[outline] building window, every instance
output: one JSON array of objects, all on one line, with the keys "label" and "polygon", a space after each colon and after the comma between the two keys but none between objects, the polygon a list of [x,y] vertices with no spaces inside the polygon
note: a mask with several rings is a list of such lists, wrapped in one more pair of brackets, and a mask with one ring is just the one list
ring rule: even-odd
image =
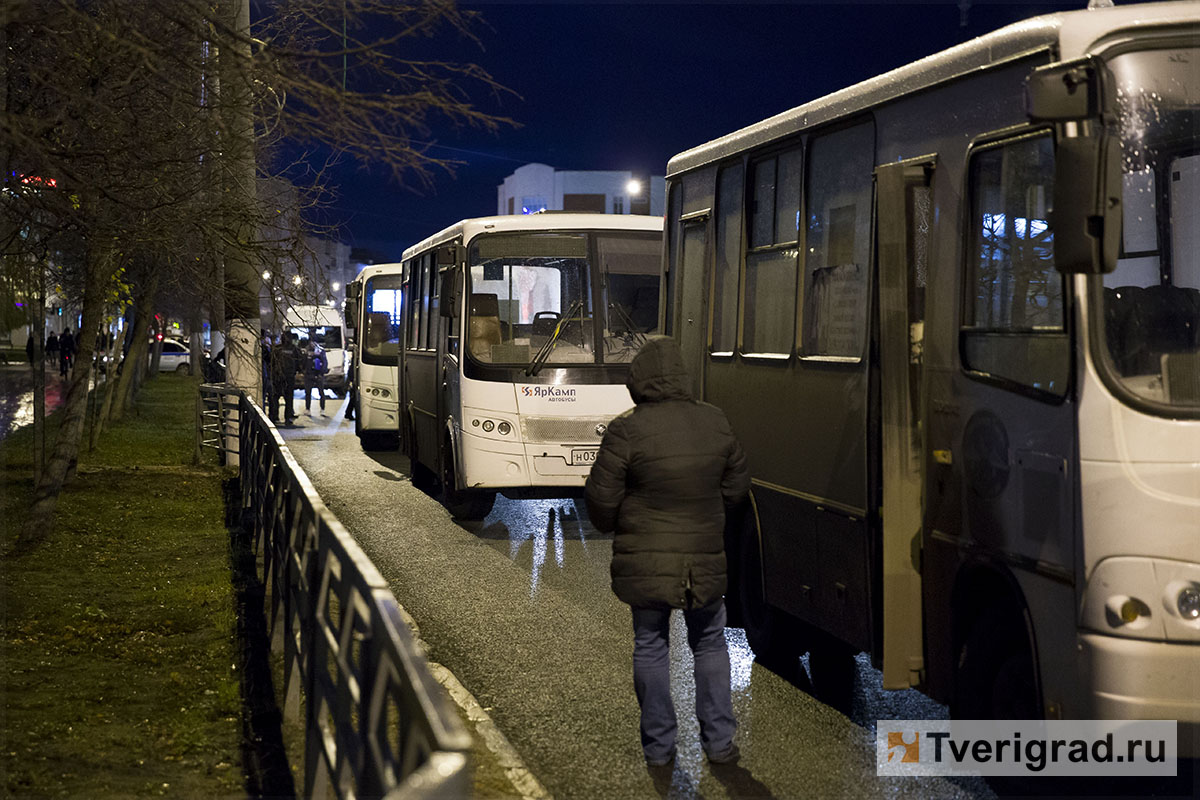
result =
[{"label": "building window", "polygon": [[624,196],[614,196],[612,203],[612,214],[624,214]]},{"label": "building window", "polygon": [[811,145],[807,182],[804,324],[801,352],[807,356],[858,359],[862,357],[866,336],[871,233],[871,205],[873,181],[873,130],[870,122],[814,138]]},{"label": "building window", "polygon": [[532,214],[544,211],[548,208],[548,204],[545,198],[540,196],[524,196],[521,200],[521,214]]}]

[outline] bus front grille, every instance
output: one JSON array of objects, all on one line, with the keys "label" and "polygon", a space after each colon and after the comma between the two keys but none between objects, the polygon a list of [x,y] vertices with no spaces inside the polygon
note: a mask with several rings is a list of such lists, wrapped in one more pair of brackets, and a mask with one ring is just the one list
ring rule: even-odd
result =
[{"label": "bus front grille", "polygon": [[601,418],[524,417],[523,422],[523,434],[526,442],[565,443],[599,443],[610,419]]}]

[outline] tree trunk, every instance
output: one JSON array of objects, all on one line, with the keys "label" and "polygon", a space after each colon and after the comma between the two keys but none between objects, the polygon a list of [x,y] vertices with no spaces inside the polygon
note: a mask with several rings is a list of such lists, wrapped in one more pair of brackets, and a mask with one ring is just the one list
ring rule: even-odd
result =
[{"label": "tree trunk", "polygon": [[40,480],[45,464],[45,398],[46,394],[44,334],[45,322],[44,290],[41,285],[41,265],[38,266],[38,274],[39,286],[33,291],[34,303],[34,312],[30,327],[30,335],[34,337],[33,361],[31,365],[33,386],[34,436],[34,471],[33,475],[35,484]]},{"label": "tree trunk", "polygon": [[118,378],[116,370],[117,361],[115,355],[117,351],[118,340],[106,333],[106,342],[107,346],[105,351],[107,358],[105,374],[105,387],[103,403],[95,425],[93,429],[93,439],[91,443],[93,449],[96,445],[100,434],[104,429],[110,416],[114,394],[114,389]]},{"label": "tree trunk", "polygon": [[109,421],[117,421],[123,417],[127,407],[131,404],[133,395],[140,382],[140,371],[145,368],[151,311],[158,281],[156,274],[152,274],[134,302],[134,323],[129,328],[130,341],[109,417]]},{"label": "tree trunk", "polygon": [[[83,428],[92,364],[91,359],[76,359],[75,366],[68,378],[69,386],[62,408],[63,419],[53,450],[36,484],[34,503],[16,542],[18,552],[28,551],[44,540],[50,532],[58,498],[76,465]],[[82,319],[79,330],[95,336],[104,307],[104,289],[111,277],[109,253],[94,254],[90,252],[83,298]],[[85,338],[85,347],[91,349]]]}]

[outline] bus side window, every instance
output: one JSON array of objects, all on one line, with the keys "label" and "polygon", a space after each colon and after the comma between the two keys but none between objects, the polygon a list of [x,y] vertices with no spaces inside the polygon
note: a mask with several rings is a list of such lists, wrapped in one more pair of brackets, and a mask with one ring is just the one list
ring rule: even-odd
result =
[{"label": "bus side window", "polygon": [[749,245],[746,256],[742,343],[742,352],[748,354],[791,355],[795,339],[799,204],[801,180],[802,152],[799,148],[753,162],[750,169],[751,195],[748,223]]},{"label": "bus side window", "polygon": [[970,241],[966,262],[964,325],[961,338],[961,353],[964,366],[969,370],[1059,396],[1065,395],[1069,369],[1069,346],[1064,325],[1064,281],[1054,264],[1053,232],[1048,221],[1053,195],[1054,153],[1050,134],[1039,134],[1005,142],[973,153],[969,167]]},{"label": "bus side window", "polygon": [[740,163],[734,163],[721,170],[718,183],[716,231],[716,261],[713,278],[710,338],[710,350],[715,355],[731,355],[736,347],[737,327],[738,289],[740,267],[742,214],[744,186],[744,166]]},{"label": "bus side window", "polygon": [[868,122],[817,137],[812,140],[806,184],[806,235],[804,259],[804,300],[802,352],[805,356],[855,358],[863,357],[866,337],[871,236],[870,232],[874,158],[874,133],[872,123]]}]

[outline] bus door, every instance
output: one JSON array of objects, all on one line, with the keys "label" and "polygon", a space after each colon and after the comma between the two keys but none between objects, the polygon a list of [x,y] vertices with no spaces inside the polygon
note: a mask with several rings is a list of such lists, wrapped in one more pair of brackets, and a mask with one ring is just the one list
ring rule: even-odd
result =
[{"label": "bus door", "polygon": [[[949,402],[956,412],[951,449],[942,456],[962,482],[959,529],[929,534],[958,552],[959,571],[953,580],[956,588],[953,629],[996,652],[989,657],[1042,666],[1041,681],[1062,679],[1074,640],[1074,585],[1077,465],[1075,404],[1070,393],[1072,357],[1069,329],[1069,284],[1055,267],[1052,219],[1055,150],[1051,132],[1040,130],[979,143],[969,151],[960,320],[958,338],[960,367]],[[1035,685],[1028,696],[1038,697]]]},{"label": "bus door", "polygon": [[412,434],[405,443],[406,452],[431,470],[437,470],[440,441],[439,417],[440,374],[437,357],[436,346],[439,319],[435,308],[436,296],[432,292],[436,271],[433,251],[413,257],[410,263],[409,287],[411,300],[406,316],[406,329],[404,335],[404,357],[400,379],[403,385],[402,395]]},{"label": "bus door", "polygon": [[709,285],[707,247],[710,213],[707,209],[682,216],[680,223],[681,246],[680,261],[679,309],[675,317],[683,359],[693,383],[693,395],[698,399],[703,399],[708,325],[708,289]]},{"label": "bus door", "polygon": [[932,157],[876,167],[877,258],[879,295],[879,367],[881,418],[883,658],[883,687],[891,690],[921,684],[923,662],[920,558],[924,488],[922,412],[925,303],[932,204],[931,195]]},{"label": "bus door", "polygon": [[[433,313],[438,324],[437,353],[440,379],[437,414],[439,431],[446,432],[454,425],[461,423],[459,328],[463,321],[460,305],[461,299],[461,287],[465,281],[465,276],[459,265],[459,254],[462,249],[453,245],[447,245],[438,249],[433,300],[436,307]],[[461,454],[453,453],[454,464],[462,465]],[[456,437],[451,440],[452,447],[457,445]]]}]

